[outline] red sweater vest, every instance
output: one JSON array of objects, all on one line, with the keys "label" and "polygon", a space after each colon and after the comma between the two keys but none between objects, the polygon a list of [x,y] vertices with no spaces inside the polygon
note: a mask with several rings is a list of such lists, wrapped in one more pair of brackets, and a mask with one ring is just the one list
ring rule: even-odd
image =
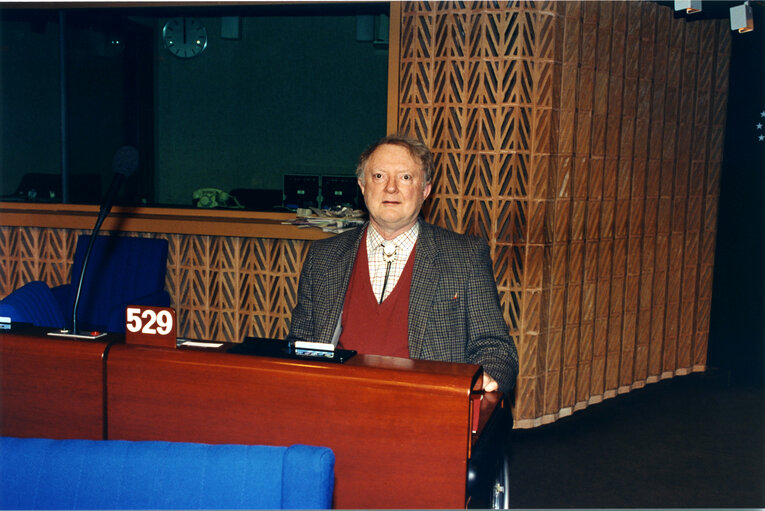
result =
[{"label": "red sweater vest", "polygon": [[415,250],[411,253],[402,274],[393,290],[381,305],[377,302],[370,282],[366,240],[364,235],[357,253],[345,298],[342,319],[342,330],[338,347],[355,350],[359,353],[391,356],[409,358],[408,341],[408,307]]}]

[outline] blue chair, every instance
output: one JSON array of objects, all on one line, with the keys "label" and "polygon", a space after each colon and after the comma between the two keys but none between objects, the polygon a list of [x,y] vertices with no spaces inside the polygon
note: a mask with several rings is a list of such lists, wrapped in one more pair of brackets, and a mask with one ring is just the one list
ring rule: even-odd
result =
[{"label": "blue chair", "polygon": [[289,447],[223,444],[219,445],[158,441],[93,440],[0,437],[0,509],[300,509],[327,509],[331,507],[334,484],[334,454],[329,448],[295,444]]},{"label": "blue chair", "polygon": [[[168,248],[167,240],[131,237],[99,236],[95,240],[84,279],[77,314],[78,330],[94,330],[120,333],[125,331],[125,306],[130,305],[170,306],[170,296],[164,289]],[[42,281],[29,282],[0,301],[0,316],[10,317],[12,322],[30,323],[36,326],[52,328],[71,328],[72,312],[76,290],[90,236],[79,235],[73,261],[71,283],[51,288]]]}]

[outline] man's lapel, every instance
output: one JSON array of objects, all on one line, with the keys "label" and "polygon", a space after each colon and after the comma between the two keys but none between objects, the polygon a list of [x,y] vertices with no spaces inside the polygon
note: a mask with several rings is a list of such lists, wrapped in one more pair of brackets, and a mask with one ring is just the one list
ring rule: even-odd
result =
[{"label": "man's lapel", "polygon": [[410,290],[408,328],[409,332],[409,344],[410,356],[417,359],[421,355],[428,313],[431,308],[433,298],[438,285],[440,276],[437,265],[437,260],[439,253],[433,234],[432,227],[424,221],[420,221],[420,230],[416,247],[412,281]]},{"label": "man's lapel", "polygon": [[343,245],[337,247],[336,259],[333,264],[329,265],[326,277],[328,300],[323,304],[319,320],[323,322],[320,331],[321,342],[330,342],[340,321],[343,307],[345,294],[347,289],[360,242],[366,230],[366,225],[357,230],[358,235],[354,237],[346,237]]}]

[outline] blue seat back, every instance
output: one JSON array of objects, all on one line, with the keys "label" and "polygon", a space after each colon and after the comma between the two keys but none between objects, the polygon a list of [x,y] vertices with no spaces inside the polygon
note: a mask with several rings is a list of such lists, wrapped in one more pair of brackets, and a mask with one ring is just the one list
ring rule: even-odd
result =
[{"label": "blue seat back", "polygon": [[59,304],[50,288],[43,281],[32,281],[14,291],[0,302],[0,316],[10,317],[13,322],[31,323],[37,326],[56,328],[63,328],[67,322],[60,309]]},{"label": "blue seat back", "polygon": [[234,445],[215,445],[175,442],[102,440],[98,441],[0,437],[0,508],[5,509],[317,509],[330,507],[334,485],[334,455],[329,448],[298,445],[287,447]]},{"label": "blue seat back", "polygon": [[[94,244],[84,278],[78,310],[78,328],[105,329],[108,319],[115,308],[130,305],[131,300],[164,290],[168,249],[168,242],[164,239],[112,236],[98,236]],[[65,317],[70,318],[75,294],[90,236],[81,234],[78,239],[73,261],[71,280],[71,287],[67,304],[63,304]]]}]

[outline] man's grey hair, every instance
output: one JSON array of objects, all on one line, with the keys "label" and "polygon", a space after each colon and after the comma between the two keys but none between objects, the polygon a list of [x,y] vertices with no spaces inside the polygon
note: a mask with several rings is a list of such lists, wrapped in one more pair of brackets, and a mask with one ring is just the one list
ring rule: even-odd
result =
[{"label": "man's grey hair", "polygon": [[383,145],[394,145],[402,147],[408,150],[413,159],[419,164],[424,176],[423,186],[429,184],[432,180],[435,168],[433,157],[431,151],[422,141],[404,135],[397,134],[384,137],[367,148],[360,156],[356,171],[356,174],[359,179],[363,179],[365,168],[368,161],[371,156],[376,149]]}]

